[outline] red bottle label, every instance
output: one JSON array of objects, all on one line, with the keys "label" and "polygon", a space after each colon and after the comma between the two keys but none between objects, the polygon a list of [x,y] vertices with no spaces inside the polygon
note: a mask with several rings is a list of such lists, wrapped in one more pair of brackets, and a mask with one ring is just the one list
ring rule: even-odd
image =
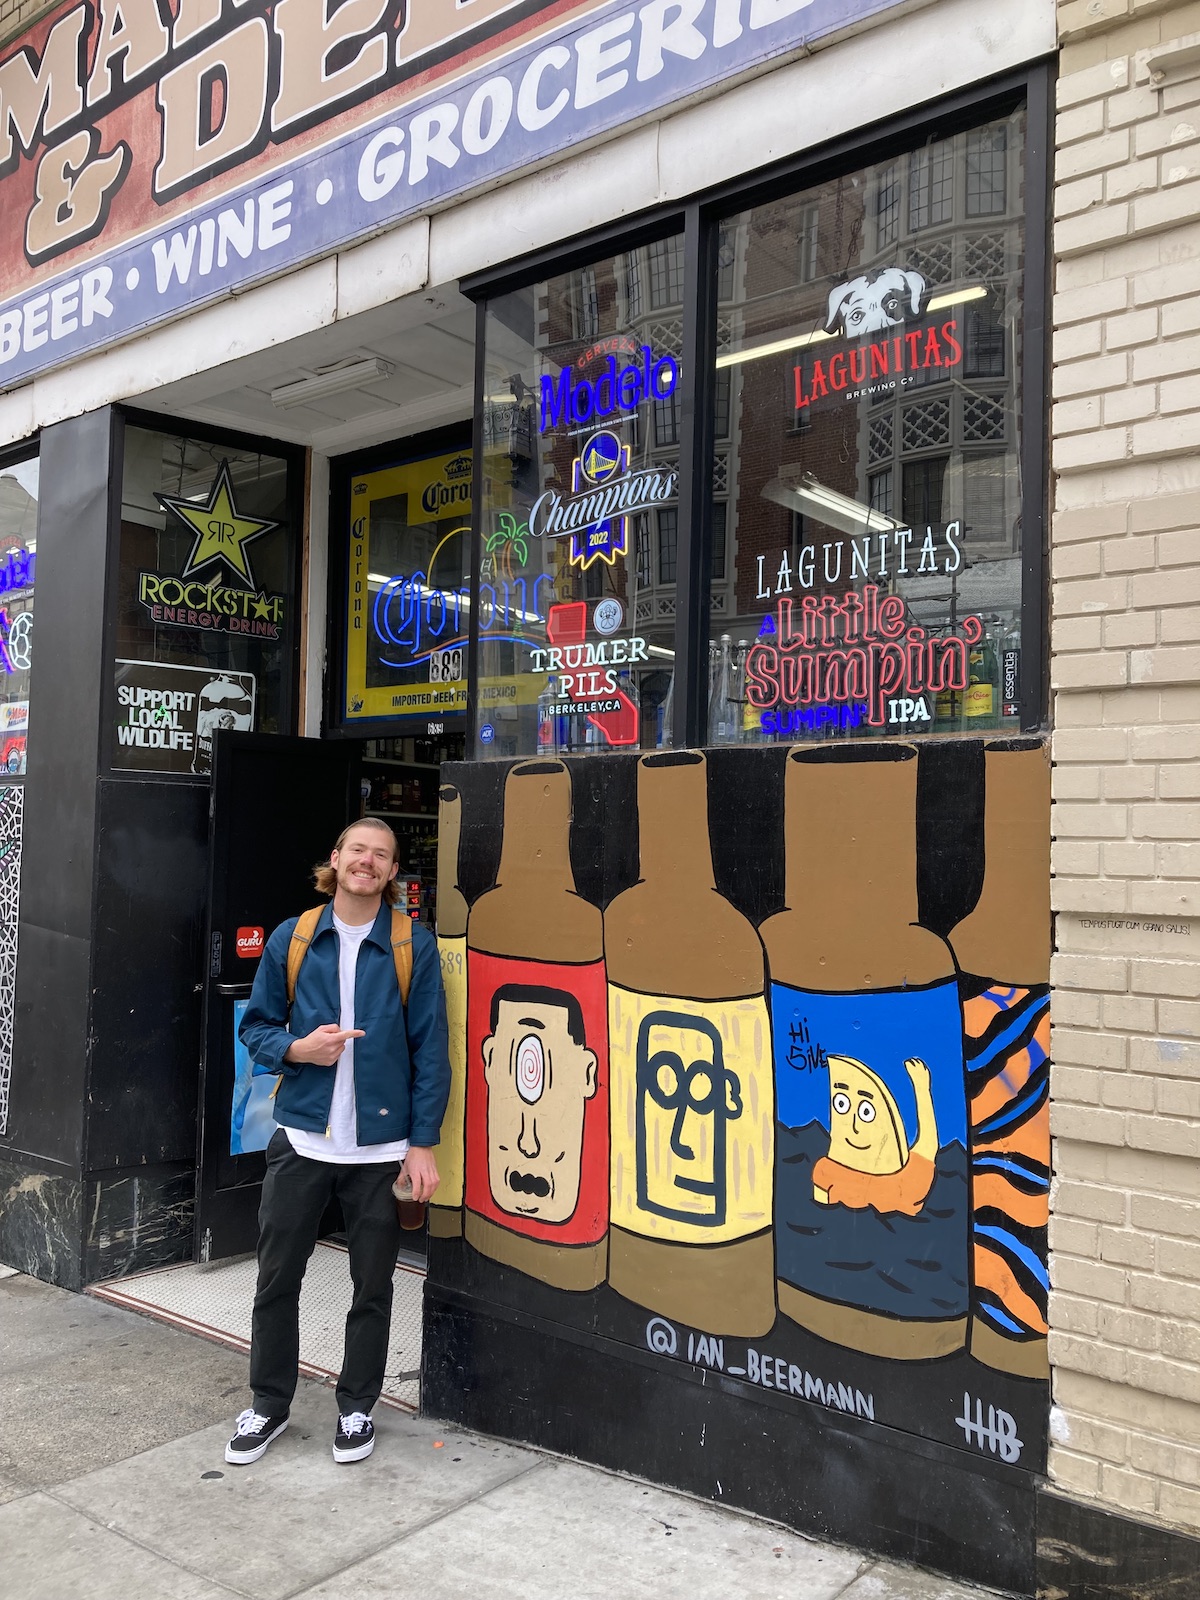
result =
[{"label": "red bottle label", "polygon": [[466,1205],[480,1216],[529,1238],[559,1245],[583,1245],[597,1243],[607,1232],[609,1203],[609,1119],[607,999],[604,960],[582,965],[567,965],[486,955],[468,950],[466,1157]]}]

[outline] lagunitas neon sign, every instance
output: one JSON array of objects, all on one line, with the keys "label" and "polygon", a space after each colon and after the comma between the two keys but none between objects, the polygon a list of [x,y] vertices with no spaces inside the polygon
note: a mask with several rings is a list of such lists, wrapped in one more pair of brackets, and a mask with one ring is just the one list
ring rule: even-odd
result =
[{"label": "lagunitas neon sign", "polygon": [[616,353],[609,354],[600,375],[593,380],[579,375],[572,383],[572,366],[563,368],[557,380],[545,375],[540,378],[540,432],[565,424],[585,425],[589,422],[611,416],[620,411],[633,413],[646,399],[665,400],[675,392],[679,377],[678,362],[668,353],[656,359],[649,345],[642,345],[634,358],[618,369]]},{"label": "lagunitas neon sign", "polygon": [[907,620],[905,602],[897,595],[881,595],[877,586],[842,595],[805,596],[798,607],[788,597],[778,600],[775,616],[766,618],[760,635],[748,652],[746,664],[746,697],[755,708],[765,713],[779,707],[865,703],[869,725],[883,727],[890,698],[900,696],[911,701],[946,690],[965,691],[969,681],[969,653],[984,635],[981,618],[968,615],[953,632],[936,635]]},{"label": "lagunitas neon sign", "polygon": [[805,364],[803,360],[794,367],[794,409],[799,410],[834,393],[851,400],[890,391],[912,381],[915,374],[935,369],[950,370],[962,365],[963,348],[958,336],[958,322],[951,318],[938,327],[930,326],[859,344]]}]

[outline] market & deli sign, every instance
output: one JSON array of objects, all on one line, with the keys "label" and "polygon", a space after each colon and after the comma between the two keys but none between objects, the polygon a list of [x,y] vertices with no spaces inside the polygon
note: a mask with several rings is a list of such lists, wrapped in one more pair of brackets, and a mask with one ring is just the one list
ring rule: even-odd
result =
[{"label": "market & deli sign", "polygon": [[770,59],[794,53],[894,9],[906,0],[648,0],[623,10],[606,0],[301,0],[66,0],[0,55],[0,208],[8,223],[0,239],[0,389],[243,289],[695,95]]}]

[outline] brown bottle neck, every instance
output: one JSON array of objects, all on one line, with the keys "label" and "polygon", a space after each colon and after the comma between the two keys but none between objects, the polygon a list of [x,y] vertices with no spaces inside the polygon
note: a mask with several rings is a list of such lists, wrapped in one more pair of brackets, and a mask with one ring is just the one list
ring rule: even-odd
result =
[{"label": "brown bottle neck", "polygon": [[452,785],[443,785],[439,791],[437,910],[437,931],[439,937],[457,937],[465,934],[468,910],[467,903],[458,885],[458,861],[461,835],[462,803],[460,792]]},{"label": "brown bottle neck", "polygon": [[953,956],[944,939],[917,925],[916,792],[917,764],[912,746],[890,745],[871,750],[865,760],[849,754],[830,760],[806,752],[789,754],[785,782],[786,910],[761,926],[774,980],[834,993],[926,986],[953,975]]},{"label": "brown bottle neck", "polygon": [[676,755],[643,757],[638,769],[638,809],[640,844],[640,875],[643,881],[674,895],[685,889],[692,897],[715,889],[708,819],[707,764],[703,756],[688,751]]},{"label": "brown bottle neck", "polygon": [[885,921],[889,928],[917,921],[916,816],[917,761],[911,747],[891,747],[886,758],[874,760],[812,760],[806,752],[789,755],[785,781],[786,853],[786,895],[788,907],[804,907],[816,918],[836,903],[871,921]]},{"label": "brown bottle neck", "polygon": [[511,769],[506,782],[501,857],[496,886],[476,900],[471,909],[468,930],[468,948],[493,955],[557,963],[578,964],[603,959],[602,919],[599,909],[578,895],[570,862],[572,795],[570,775],[562,762],[529,761]]},{"label": "brown bottle neck", "polygon": [[572,811],[572,786],[566,767],[558,761],[529,761],[510,769],[505,786],[503,836],[497,886],[509,891],[522,886],[542,896],[576,893],[569,846]]},{"label": "brown bottle neck", "polygon": [[1023,749],[988,748],[985,754],[984,884],[976,906],[948,937],[963,971],[977,977],[1027,985],[1049,982],[1051,927],[1050,902],[1050,765],[1046,747]]}]

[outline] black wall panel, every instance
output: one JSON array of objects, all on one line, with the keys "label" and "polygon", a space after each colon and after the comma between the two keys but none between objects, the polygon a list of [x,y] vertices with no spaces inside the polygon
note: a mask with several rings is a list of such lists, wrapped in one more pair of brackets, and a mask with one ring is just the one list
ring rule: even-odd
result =
[{"label": "black wall panel", "polygon": [[100,783],[93,974],[92,1046],[86,1167],[93,1173],[140,1163],[195,1162],[202,998],[209,792],[207,786],[107,778]]},{"label": "black wall panel", "polygon": [[89,978],[96,813],[96,779],[104,657],[106,560],[112,474],[113,412],[105,410],[54,425],[42,433],[38,532],[37,637],[31,681],[30,734],[32,757],[26,789],[13,1067],[7,1144],[79,1168],[86,1083]]}]

